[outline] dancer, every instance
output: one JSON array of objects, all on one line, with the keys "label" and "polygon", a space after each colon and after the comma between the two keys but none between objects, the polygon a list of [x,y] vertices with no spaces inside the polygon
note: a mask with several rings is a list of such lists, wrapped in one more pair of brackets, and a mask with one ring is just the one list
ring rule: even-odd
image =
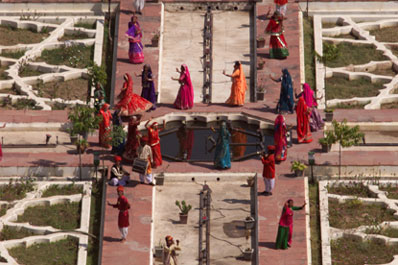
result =
[{"label": "dancer", "polygon": [[312,142],[312,135],[310,129],[309,122],[310,114],[310,110],[307,106],[305,102],[304,97],[300,97],[296,108],[297,120],[297,131],[298,143],[308,143]]},{"label": "dancer", "polygon": [[173,106],[179,109],[190,109],[193,107],[194,101],[194,92],[189,70],[187,66],[188,65],[182,64],[180,69],[176,68],[176,71],[180,74],[180,78],[175,78],[171,77],[172,80],[179,81],[180,85],[180,86],[176,99]]},{"label": "dancer", "polygon": [[140,145],[138,149],[138,157],[139,159],[148,161],[148,166],[146,171],[145,174],[139,174],[140,181],[143,185],[145,182],[146,179],[148,183],[148,184],[154,186],[152,173],[152,169],[151,164],[153,164],[153,157],[151,147],[147,144],[148,142],[148,137],[145,136],[137,139],[140,143]]},{"label": "dancer", "polygon": [[128,210],[130,209],[130,205],[127,199],[124,195],[124,190],[123,186],[119,186],[117,187],[118,199],[116,204],[111,204],[108,200],[108,205],[119,209],[118,222],[118,226],[121,233],[121,242],[125,242],[128,234],[129,218],[129,214]]},{"label": "dancer", "polygon": [[168,235],[165,239],[166,241],[166,245],[164,246],[163,253],[163,265],[178,265],[177,260],[177,255],[176,251],[181,249],[179,244],[179,240],[176,240],[177,245],[176,243],[175,245],[173,238],[172,237]]},{"label": "dancer", "polygon": [[267,196],[268,196],[272,195],[272,191],[274,187],[275,183],[275,160],[274,156],[275,146],[271,145],[269,145],[268,147],[267,145],[268,154],[263,153],[260,157],[263,164],[263,177],[265,185],[265,191],[262,193]]},{"label": "dancer", "polygon": [[237,61],[236,61],[234,65],[234,70],[232,75],[227,75],[224,69],[223,73],[224,75],[232,78],[232,82],[231,91],[230,97],[227,99],[226,104],[232,105],[235,106],[243,106],[243,105],[245,101],[245,94],[247,89],[247,85],[246,80],[241,62]]},{"label": "dancer", "polygon": [[139,142],[137,138],[140,137],[140,133],[137,127],[138,127],[139,123],[140,123],[141,115],[135,115],[129,119],[128,128],[127,141],[124,149],[123,158],[130,162],[132,162],[137,156],[137,150],[139,146]]},{"label": "dancer", "polygon": [[153,168],[155,168],[162,165],[162,158],[160,145],[160,141],[159,132],[163,130],[165,127],[165,120],[163,120],[163,128],[161,129],[158,128],[158,124],[159,123],[155,122],[151,124],[153,125],[149,126],[149,122],[153,119],[151,118],[150,118],[145,125],[145,126],[148,131],[148,138],[149,138],[148,142],[151,147],[152,151],[153,159]]},{"label": "dancer", "polygon": [[306,204],[306,202],[300,207],[295,207],[292,199],[289,199],[285,204],[283,208],[279,223],[278,231],[275,245],[276,249],[286,249],[291,246],[292,242],[293,224],[293,211],[295,211],[300,210],[304,208]]},{"label": "dancer", "polygon": [[310,122],[310,127],[311,131],[318,131],[318,130],[323,128],[324,124],[324,123],[319,112],[317,108],[317,99],[319,100],[323,97],[317,98],[315,98],[314,92],[311,88],[307,83],[303,83],[303,90],[302,95],[304,98],[307,107],[311,109]]},{"label": "dancer", "polygon": [[145,64],[142,71],[141,75],[136,75],[137,77],[141,77],[142,84],[142,88],[141,97],[142,97],[149,101],[153,104],[151,109],[149,110],[155,110],[156,108],[156,95],[155,88],[152,71],[150,66],[149,64]]},{"label": "dancer", "polygon": [[123,87],[119,95],[118,94],[119,102],[115,106],[115,110],[120,110],[120,116],[130,116],[138,112],[142,112],[146,111],[152,107],[152,103],[141,97],[133,92],[133,83],[132,79],[130,75],[126,73],[124,76],[124,82]]},{"label": "dancer", "polygon": [[287,127],[285,122],[285,118],[280,114],[279,114],[276,119],[274,125],[274,133],[275,153],[275,161],[278,162],[285,161],[287,157]]},{"label": "dancer", "polygon": [[283,33],[284,32],[283,25],[283,18],[278,11],[275,11],[270,20],[267,26],[265,31],[266,33],[271,35],[270,40],[269,51],[269,55],[271,59],[285,59],[289,54],[288,48]]},{"label": "dancer", "polygon": [[133,16],[132,15],[130,23],[129,21],[129,28],[127,32],[126,30],[126,37],[128,38],[129,42],[129,59],[130,63],[137,64],[143,63],[144,61],[143,44],[142,46],[141,40],[143,36],[137,16]]},{"label": "dancer", "polygon": [[[0,163],[2,160],[3,155],[1,141],[0,142]],[[5,128],[6,127],[6,123],[4,123],[3,126],[0,127],[0,129]]]},{"label": "dancer", "polygon": [[[222,121],[220,126],[219,133],[216,145],[214,160],[214,166],[219,169],[226,169],[231,168],[230,145],[229,147],[230,141],[230,139],[231,135],[227,128],[227,126],[226,121]],[[215,131],[213,127],[212,126],[211,128],[214,133]]]},{"label": "dancer", "polygon": [[105,148],[109,148],[112,146],[110,145],[111,139],[111,123],[112,115],[110,111],[109,110],[109,104],[105,103],[106,104],[103,104],[99,113],[98,116],[102,117],[102,120],[99,125],[99,142],[100,146]]},{"label": "dancer", "polygon": [[286,68],[282,68],[282,75],[281,77],[277,79],[273,78],[271,74],[270,73],[270,77],[273,81],[277,82],[281,82],[281,86],[280,97],[277,105],[276,110],[277,113],[281,113],[287,111],[290,113],[293,113],[294,102],[293,93],[293,84],[292,79],[289,72]]},{"label": "dancer", "polygon": [[109,185],[114,186],[124,186],[129,183],[130,177],[129,173],[125,171],[121,165],[121,160],[123,159],[119,156],[115,156],[114,158],[115,164],[112,166],[111,171],[111,175],[109,183]]}]

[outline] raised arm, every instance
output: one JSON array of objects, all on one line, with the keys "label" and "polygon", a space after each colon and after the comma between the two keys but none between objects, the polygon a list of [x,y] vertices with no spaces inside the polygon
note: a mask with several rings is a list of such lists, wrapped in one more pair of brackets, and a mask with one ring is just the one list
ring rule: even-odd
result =
[{"label": "raised arm", "polygon": [[145,125],[145,128],[148,129],[149,129],[149,126],[148,126],[150,122],[152,119],[153,118],[149,118]]}]

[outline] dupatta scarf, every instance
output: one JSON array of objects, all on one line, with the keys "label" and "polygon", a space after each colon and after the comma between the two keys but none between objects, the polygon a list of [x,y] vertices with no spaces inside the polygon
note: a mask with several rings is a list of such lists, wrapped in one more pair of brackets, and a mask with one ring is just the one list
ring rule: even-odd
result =
[{"label": "dupatta scarf", "polygon": [[130,75],[131,74],[126,73],[125,75],[125,79],[126,79],[123,85],[123,90],[119,95],[120,100],[115,107],[118,109],[119,109],[123,108],[128,109],[128,105],[130,102],[132,98],[133,94],[133,81]]},{"label": "dupatta scarf", "polygon": [[303,86],[303,94],[306,105],[311,108],[312,107],[317,105],[316,101],[314,99],[314,92],[307,83],[304,83]]}]

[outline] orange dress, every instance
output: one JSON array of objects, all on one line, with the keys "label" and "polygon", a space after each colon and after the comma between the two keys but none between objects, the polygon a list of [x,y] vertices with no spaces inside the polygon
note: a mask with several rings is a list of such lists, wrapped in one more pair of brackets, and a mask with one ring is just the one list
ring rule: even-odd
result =
[{"label": "orange dress", "polygon": [[243,106],[243,105],[245,101],[245,95],[247,88],[247,86],[245,77],[242,66],[241,64],[238,70],[237,68],[233,73],[232,76],[232,80],[231,93],[229,98],[227,99],[226,104]]}]

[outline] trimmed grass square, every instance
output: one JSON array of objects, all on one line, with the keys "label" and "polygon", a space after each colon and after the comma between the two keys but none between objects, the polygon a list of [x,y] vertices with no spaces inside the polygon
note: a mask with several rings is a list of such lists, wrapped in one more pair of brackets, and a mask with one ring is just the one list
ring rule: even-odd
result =
[{"label": "trimmed grass square", "polygon": [[9,58],[18,59],[22,57],[25,53],[25,51],[17,51],[15,52],[2,52],[0,55],[1,56]]},{"label": "trimmed grass square", "polygon": [[51,50],[44,50],[41,55],[41,56],[36,59],[36,61],[43,61],[49,64],[54,65],[65,65],[70,67],[79,68],[86,68],[92,61],[93,56],[94,52],[94,46],[74,45],[68,47],[64,47]]},{"label": "trimmed grass square", "polygon": [[346,103],[339,103],[332,108],[337,109],[364,109],[365,105],[366,105],[370,102],[362,103],[357,103],[350,102]]},{"label": "trimmed grass square", "polygon": [[72,265],[77,263],[78,245],[78,239],[76,238],[69,237],[66,239],[57,241],[52,243],[48,243],[34,244],[27,248],[25,247],[16,247],[8,250],[11,256],[16,259],[19,264],[30,265]]},{"label": "trimmed grass square", "polygon": [[38,76],[44,73],[41,72],[36,70],[35,70],[32,68],[25,66],[22,69],[21,71],[20,69],[19,76],[22,77]]},{"label": "trimmed grass square", "polygon": [[52,185],[47,189],[43,192],[42,197],[48,197],[60,195],[64,195],[81,194],[83,193],[83,186],[79,185],[70,184],[68,185]]},{"label": "trimmed grass square", "polygon": [[375,193],[371,192],[368,187],[362,183],[361,183],[351,182],[353,183],[344,184],[346,183],[333,184],[327,187],[328,191],[328,193],[342,195],[347,195],[360,197],[369,198],[375,198],[377,197]]},{"label": "trimmed grass square", "polygon": [[333,77],[325,79],[325,84],[326,96],[327,100],[336,99],[347,99],[355,97],[370,97],[379,95],[379,90],[383,89],[383,85],[386,82],[379,82],[373,83],[365,78],[361,78],[354,80],[349,80],[343,77]]},{"label": "trimmed grass square", "polygon": [[82,78],[70,80],[63,82],[59,81],[44,83],[40,83],[33,85],[33,89],[37,91],[39,96],[48,98],[52,99],[55,98],[59,98],[67,100],[74,100],[79,99],[86,102],[89,89],[89,81]]},{"label": "trimmed grass square", "polygon": [[305,68],[305,82],[309,84],[311,88],[315,89],[315,54],[314,49],[313,28],[313,22],[312,18],[308,17],[309,18],[303,18],[304,40],[304,46]]},{"label": "trimmed grass square", "polygon": [[35,235],[34,233],[29,231],[22,228],[18,230],[17,228],[9,226],[4,226],[1,232],[0,233],[0,241],[10,240],[15,239],[19,239]]},{"label": "trimmed grass square", "polygon": [[339,51],[338,56],[333,60],[326,62],[326,66],[331,68],[347,66],[351,64],[358,65],[367,63],[371,61],[377,61],[390,60],[386,57],[385,57],[381,51],[377,51],[373,45],[364,45],[362,44],[358,45],[354,45],[350,43],[340,43],[336,45]]},{"label": "trimmed grass square", "polygon": [[23,199],[26,195],[26,193],[32,191],[33,189],[33,185],[30,181],[24,182],[14,182],[10,181],[8,184],[2,185],[0,187],[0,200],[9,202],[11,201]]},{"label": "trimmed grass square", "polygon": [[33,32],[32,30],[20,29],[16,29],[9,26],[4,26],[0,25],[0,45],[6,46],[10,46],[18,44],[27,44],[38,43],[42,41],[50,35],[47,33],[41,33]]},{"label": "trimmed grass square", "polygon": [[397,199],[398,201],[398,186],[390,184],[386,186],[379,186],[379,190],[388,192],[387,193],[387,198],[392,199]]},{"label": "trimmed grass square", "polygon": [[398,42],[398,36],[397,34],[398,30],[398,26],[393,26],[395,27],[387,27],[370,31],[369,33],[374,36],[375,36],[376,40],[382,42]]},{"label": "trimmed grass square", "polygon": [[79,22],[75,24],[74,23],[74,27],[79,27],[89,29],[95,29],[96,27],[96,22],[91,22],[93,23],[87,22]]},{"label": "trimmed grass square", "polygon": [[74,34],[68,34],[67,36],[65,33],[63,37],[59,39],[59,41],[76,40],[83,39],[87,39],[91,37],[89,37],[84,33],[80,31],[76,32],[72,33]]},{"label": "trimmed grass square", "polygon": [[392,103],[387,103],[381,104],[381,109],[394,109],[398,108],[398,102],[394,102]]},{"label": "trimmed grass square", "polygon": [[69,230],[76,229],[80,227],[80,219],[81,207],[80,202],[73,202],[71,203],[57,204],[49,206],[36,206],[27,208],[22,215],[18,216],[17,222],[23,223],[27,222],[32,225],[43,226],[51,226],[55,228],[65,230]]},{"label": "trimmed grass square", "polygon": [[8,66],[1,66],[0,64],[0,80],[5,80],[9,79],[9,78],[5,72],[8,68]]},{"label": "trimmed grass square", "polygon": [[320,219],[319,206],[319,202],[318,183],[313,184],[309,184],[309,190],[310,212],[310,221],[311,243],[312,264],[321,264],[321,250],[320,227]]}]

